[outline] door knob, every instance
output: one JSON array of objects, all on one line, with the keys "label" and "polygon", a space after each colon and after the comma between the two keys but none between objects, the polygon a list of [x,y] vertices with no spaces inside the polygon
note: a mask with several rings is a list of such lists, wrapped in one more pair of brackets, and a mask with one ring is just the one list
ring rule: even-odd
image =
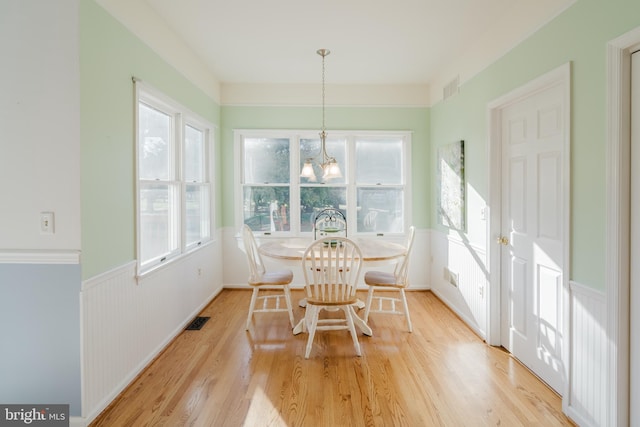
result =
[{"label": "door knob", "polygon": [[498,244],[500,244],[505,245],[505,246],[509,244],[509,242],[508,238],[503,236],[500,236],[496,239]]}]

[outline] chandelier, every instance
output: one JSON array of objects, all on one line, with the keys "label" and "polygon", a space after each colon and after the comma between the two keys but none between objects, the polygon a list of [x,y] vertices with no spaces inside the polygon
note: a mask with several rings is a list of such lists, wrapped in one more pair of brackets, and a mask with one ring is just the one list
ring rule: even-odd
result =
[{"label": "chandelier", "polygon": [[[325,57],[330,54],[330,51],[326,49],[320,49],[316,51],[322,58],[322,126],[320,134],[321,148],[319,163],[319,165],[323,172],[322,179],[327,180],[337,178],[341,178],[342,174],[338,163],[335,158],[328,155],[326,151],[325,111]],[[300,176],[306,178],[313,182],[317,180],[313,169],[312,158],[307,158],[304,163]]]}]

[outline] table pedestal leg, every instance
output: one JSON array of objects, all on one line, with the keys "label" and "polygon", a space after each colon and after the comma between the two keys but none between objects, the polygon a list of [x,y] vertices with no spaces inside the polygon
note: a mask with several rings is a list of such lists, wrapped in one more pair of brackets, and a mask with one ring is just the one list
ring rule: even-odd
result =
[{"label": "table pedestal leg", "polygon": [[303,332],[304,323],[305,319],[303,317],[296,325],[293,329],[293,335],[297,335]]},{"label": "table pedestal leg", "polygon": [[355,313],[355,308],[354,310],[353,306],[351,307],[354,324],[364,335],[371,336],[373,335],[372,330],[368,324],[361,318]]}]

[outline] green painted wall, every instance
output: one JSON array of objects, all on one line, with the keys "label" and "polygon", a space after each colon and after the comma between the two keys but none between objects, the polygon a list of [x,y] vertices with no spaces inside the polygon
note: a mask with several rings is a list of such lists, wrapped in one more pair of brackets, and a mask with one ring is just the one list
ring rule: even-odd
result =
[{"label": "green painted wall", "polygon": [[[122,265],[135,259],[135,178],[134,93],[132,75],[155,87],[215,125],[219,125],[220,110],[217,104],[162,59],[92,0],[82,0],[80,7],[81,143],[82,276],[83,280]],[[216,140],[220,140],[218,130]]]},{"label": "green painted wall", "polygon": [[[572,63],[571,188],[571,279],[595,288],[605,289],[605,243],[606,73],[606,43],[640,25],[640,3],[636,0],[579,0],[572,7],[462,86],[459,94],[431,108],[373,108],[361,107],[327,108],[327,127],[338,130],[387,129],[412,131],[413,222],[417,227],[440,229],[435,216],[435,152],[440,145],[461,139],[465,140],[467,185],[482,199],[487,197],[487,103],[567,62]],[[217,133],[217,226],[234,226],[234,189],[233,128],[260,128],[317,129],[321,118],[320,108],[307,107],[220,107],[121,25],[92,0],[82,0],[80,14],[82,210],[82,252],[83,278],[87,278],[135,259],[135,213],[133,103],[132,75],[139,77],[222,128]],[[483,224],[469,221],[470,242],[479,242]]]},{"label": "green painted wall", "polygon": [[[606,46],[609,41],[640,25],[640,2],[625,0],[579,0],[575,5],[461,87],[461,92],[454,97],[433,107],[431,111],[432,160],[438,146],[452,140],[465,139],[467,149],[466,180],[486,201],[487,191],[487,103],[551,70],[570,61],[572,65],[571,130],[571,279],[595,288],[605,289],[605,256],[606,196],[605,192],[606,144]],[[431,227],[438,228],[434,214],[435,204],[432,196],[431,205]]]},{"label": "green painted wall", "polygon": [[[428,166],[429,152],[429,108],[422,108],[326,107],[326,121],[328,130],[383,130],[412,131],[411,164],[413,199],[412,204],[413,224],[420,228],[427,228],[430,222],[429,213],[430,177],[432,173]],[[223,200],[222,217],[224,226],[235,227],[234,220],[235,197],[234,178],[234,129],[319,129],[322,116],[321,109],[317,107],[255,107],[223,106],[221,113],[222,133],[222,170]]]}]

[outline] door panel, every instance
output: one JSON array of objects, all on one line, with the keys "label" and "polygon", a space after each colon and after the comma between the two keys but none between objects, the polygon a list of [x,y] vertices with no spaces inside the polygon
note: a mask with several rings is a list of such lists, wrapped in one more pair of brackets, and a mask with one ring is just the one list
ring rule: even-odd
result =
[{"label": "door panel", "polygon": [[563,176],[563,127],[567,125],[562,118],[563,85],[556,85],[501,109],[502,137],[502,217],[501,234],[508,238],[502,250],[502,343],[517,358],[557,391],[562,392],[562,325],[563,247]]},{"label": "door panel", "polygon": [[511,270],[512,274],[511,301],[511,320],[510,327],[524,337],[527,337],[527,323],[526,318],[527,294],[522,286],[513,286],[513,284],[522,283],[526,282],[528,268],[526,260],[519,258],[513,258]]},{"label": "door panel", "polygon": [[526,178],[527,174],[526,161],[525,157],[515,157],[510,160],[510,167],[509,188],[510,196],[509,194],[510,205],[509,216],[512,222],[512,229],[518,232],[526,233],[526,199]]},{"label": "door panel", "polygon": [[538,201],[538,237],[557,240],[561,239],[561,219],[557,214],[561,209],[561,180],[560,169],[561,165],[560,158],[557,152],[555,153],[545,153],[539,156],[538,164],[539,168],[538,173],[538,190],[539,194]]},{"label": "door panel", "polygon": [[560,353],[560,336],[559,332],[561,324],[561,309],[560,302],[562,287],[562,272],[549,268],[543,266],[539,266],[538,277],[538,307],[540,327],[538,328],[537,347],[543,359],[548,360],[553,364],[552,368],[560,368],[556,364],[559,359]]}]

